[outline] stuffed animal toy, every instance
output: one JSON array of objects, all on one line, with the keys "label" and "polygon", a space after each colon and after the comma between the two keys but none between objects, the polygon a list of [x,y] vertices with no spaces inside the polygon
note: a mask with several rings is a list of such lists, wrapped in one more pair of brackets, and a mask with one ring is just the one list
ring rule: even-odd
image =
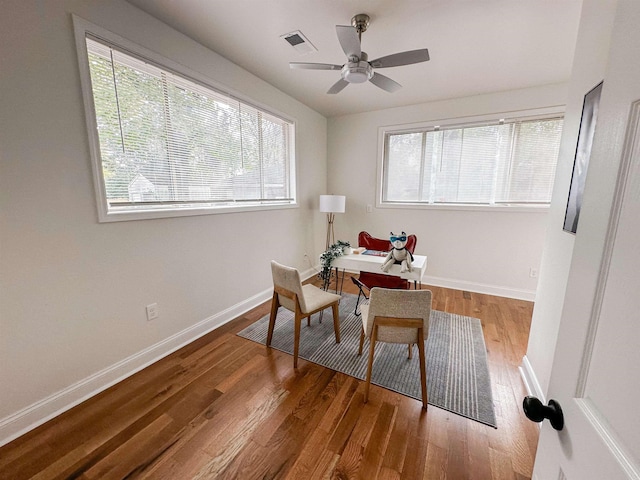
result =
[{"label": "stuffed animal toy", "polygon": [[390,241],[393,247],[386,257],[381,267],[384,272],[388,272],[393,264],[401,264],[400,272],[403,273],[408,271],[411,272],[412,268],[413,255],[406,249],[407,235],[404,231],[399,236],[391,232],[390,237]]}]

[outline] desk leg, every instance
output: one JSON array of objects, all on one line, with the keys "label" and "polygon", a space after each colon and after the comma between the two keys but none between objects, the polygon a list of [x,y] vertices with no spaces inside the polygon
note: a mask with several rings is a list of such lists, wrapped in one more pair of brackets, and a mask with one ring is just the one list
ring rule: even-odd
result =
[{"label": "desk leg", "polygon": [[[339,270],[336,266],[335,270],[336,276],[336,294],[338,294],[342,295],[344,282],[345,270],[344,268],[342,271],[342,275],[340,279]],[[338,292],[338,286],[340,283],[340,288]]]}]

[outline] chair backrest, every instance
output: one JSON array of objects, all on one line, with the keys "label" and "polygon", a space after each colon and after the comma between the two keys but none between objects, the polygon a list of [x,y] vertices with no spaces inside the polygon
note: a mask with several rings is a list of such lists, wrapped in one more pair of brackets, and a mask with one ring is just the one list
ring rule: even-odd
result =
[{"label": "chair backrest", "polygon": [[[358,236],[358,246],[373,250],[384,251],[391,251],[392,245],[389,238],[384,239],[372,237],[367,231],[361,231]],[[417,236],[413,234],[407,236],[407,240],[406,249],[413,254],[417,243]]]},{"label": "chair backrest", "polygon": [[[406,290],[379,288],[371,289],[367,325],[373,326],[375,317],[413,318],[422,319],[424,339],[428,338],[429,320],[431,311],[432,295],[431,290]],[[398,327],[379,327],[377,340],[392,343],[417,343],[417,329],[413,329]]]},{"label": "chair backrest", "polygon": [[[280,264],[275,261],[271,261],[271,267],[274,286],[276,286],[293,293],[296,295],[302,311],[306,311],[306,305],[302,289],[300,275],[297,269]],[[278,298],[280,304],[289,310],[295,312],[296,308],[296,305],[292,299],[285,296],[286,295],[279,294]]]}]

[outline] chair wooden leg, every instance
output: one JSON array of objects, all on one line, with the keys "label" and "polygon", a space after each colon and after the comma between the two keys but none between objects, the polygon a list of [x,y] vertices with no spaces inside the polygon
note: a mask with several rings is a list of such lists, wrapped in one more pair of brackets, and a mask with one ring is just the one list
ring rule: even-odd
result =
[{"label": "chair wooden leg", "polygon": [[268,334],[266,344],[267,347],[270,346],[272,340],[275,323],[276,318],[278,309],[280,305],[279,304],[278,294],[274,292],[272,300],[271,311],[268,330]]},{"label": "chair wooden leg", "polygon": [[412,346],[413,346],[412,344],[408,344],[408,359],[412,359]]},{"label": "chair wooden leg", "polygon": [[427,410],[428,400],[426,382],[426,363],[425,358],[424,335],[423,328],[418,328],[418,346],[420,367],[421,385],[422,392],[423,408]]},{"label": "chair wooden leg", "polygon": [[364,343],[365,335],[364,327],[362,327],[361,330],[359,346],[358,355],[362,355],[363,347]]},{"label": "chair wooden leg", "polygon": [[337,302],[332,305],[332,309],[334,322],[334,330],[336,341],[336,343],[340,343],[340,322],[339,313],[338,302]]},{"label": "chair wooden leg", "polygon": [[294,320],[294,368],[297,368],[298,364],[299,346],[300,340],[300,336],[302,317],[296,313]]},{"label": "chair wooden leg", "polygon": [[371,380],[375,345],[377,337],[377,331],[378,327],[374,324],[372,333],[370,339],[370,344],[368,364],[366,378],[364,397],[364,403],[368,403],[368,397]]}]

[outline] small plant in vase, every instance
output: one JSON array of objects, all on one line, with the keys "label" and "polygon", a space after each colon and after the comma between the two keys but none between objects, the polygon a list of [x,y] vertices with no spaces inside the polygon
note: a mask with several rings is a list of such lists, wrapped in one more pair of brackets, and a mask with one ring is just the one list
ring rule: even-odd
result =
[{"label": "small plant in vase", "polygon": [[323,281],[325,289],[328,287],[331,277],[331,266],[334,259],[343,255],[345,249],[351,247],[349,242],[339,240],[332,245],[324,252],[320,256],[320,264],[321,266],[320,277]]}]

